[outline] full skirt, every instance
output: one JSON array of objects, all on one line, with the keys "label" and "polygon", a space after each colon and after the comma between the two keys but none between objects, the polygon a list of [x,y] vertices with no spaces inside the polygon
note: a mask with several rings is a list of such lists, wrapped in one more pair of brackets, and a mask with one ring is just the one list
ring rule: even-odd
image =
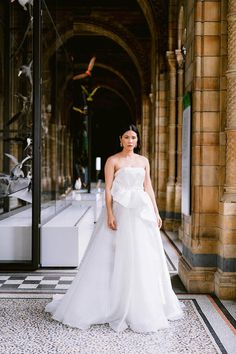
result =
[{"label": "full skirt", "polygon": [[91,325],[109,323],[110,327],[118,332],[124,330],[128,327],[137,332],[154,332],[169,325],[168,320],[179,320],[183,315],[182,309],[178,300],[172,289],[160,233],[157,225],[144,219],[132,208],[127,208],[114,201],[113,209],[117,224],[117,231],[108,228],[107,223],[106,208],[104,207],[95,228],[84,256],[80,264],[78,272],[70,287],[65,295],[55,295],[52,302],[47,305],[45,310],[51,313],[54,319],[70,326],[82,329],[88,329]]}]

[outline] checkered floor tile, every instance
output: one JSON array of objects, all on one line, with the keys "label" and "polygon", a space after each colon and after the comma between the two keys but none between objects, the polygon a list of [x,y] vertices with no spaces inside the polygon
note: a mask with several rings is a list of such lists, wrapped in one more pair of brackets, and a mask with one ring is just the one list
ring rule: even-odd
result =
[{"label": "checkered floor tile", "polygon": [[47,290],[54,291],[63,290],[67,290],[69,287],[76,274],[75,272],[74,274],[66,275],[54,274],[46,275],[39,274],[41,275],[29,275],[25,274],[9,275],[0,275],[0,291],[11,291],[18,290],[16,291],[25,290],[40,290],[42,291]]}]

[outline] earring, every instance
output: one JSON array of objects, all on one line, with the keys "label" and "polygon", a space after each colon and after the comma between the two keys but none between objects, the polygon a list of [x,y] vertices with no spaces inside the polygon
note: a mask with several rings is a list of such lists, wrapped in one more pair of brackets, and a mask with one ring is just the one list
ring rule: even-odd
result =
[{"label": "earring", "polygon": [[123,147],[122,141],[121,143],[120,141],[120,146]]}]

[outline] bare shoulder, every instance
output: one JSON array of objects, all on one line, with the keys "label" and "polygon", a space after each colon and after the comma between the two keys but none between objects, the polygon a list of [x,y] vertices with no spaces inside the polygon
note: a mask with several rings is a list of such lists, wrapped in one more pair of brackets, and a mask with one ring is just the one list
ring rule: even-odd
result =
[{"label": "bare shoulder", "polygon": [[147,167],[145,166],[149,166],[149,161],[145,156],[141,155],[139,155],[139,158],[143,165],[143,166]]},{"label": "bare shoulder", "polygon": [[118,157],[117,155],[119,154],[114,154],[107,158],[106,163],[106,165],[111,166],[115,166],[117,162]]}]

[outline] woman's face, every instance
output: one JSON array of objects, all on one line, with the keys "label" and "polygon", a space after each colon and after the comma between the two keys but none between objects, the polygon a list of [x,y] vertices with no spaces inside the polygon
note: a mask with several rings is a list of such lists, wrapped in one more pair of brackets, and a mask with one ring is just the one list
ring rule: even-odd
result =
[{"label": "woman's face", "polygon": [[128,131],[127,131],[120,137],[120,141],[122,145],[123,148],[126,149],[130,150],[134,149],[137,145],[138,138],[136,133],[134,131],[130,130]]}]

